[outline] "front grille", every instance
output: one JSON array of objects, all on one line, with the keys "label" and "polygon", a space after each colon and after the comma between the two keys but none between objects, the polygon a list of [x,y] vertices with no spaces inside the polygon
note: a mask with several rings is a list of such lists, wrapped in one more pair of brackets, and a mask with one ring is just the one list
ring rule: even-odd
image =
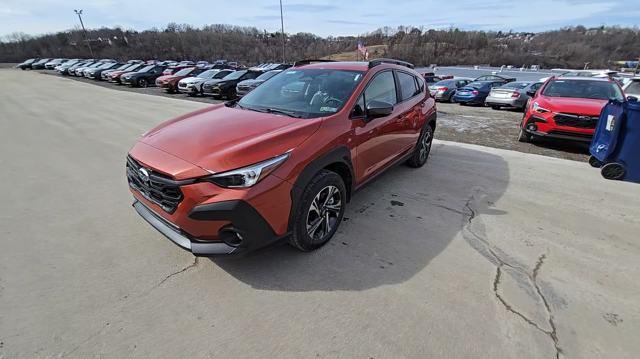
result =
[{"label": "front grille", "polygon": [[[141,194],[147,199],[155,203],[168,213],[173,213],[183,198],[180,188],[176,181],[142,166],[128,155],[127,159],[126,170],[129,185]],[[146,172],[148,176],[142,173]]]},{"label": "front grille", "polygon": [[590,116],[562,113],[558,113],[553,118],[557,125],[562,126],[566,126],[580,128],[587,128],[591,129],[596,128],[599,118],[598,116]]}]

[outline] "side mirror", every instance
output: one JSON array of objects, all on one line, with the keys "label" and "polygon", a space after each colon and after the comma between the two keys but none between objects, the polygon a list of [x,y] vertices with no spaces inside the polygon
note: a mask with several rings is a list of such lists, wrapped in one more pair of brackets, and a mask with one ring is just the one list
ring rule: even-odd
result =
[{"label": "side mirror", "polygon": [[389,103],[381,101],[377,101],[373,100],[367,104],[366,112],[366,116],[368,119],[372,119],[391,115],[393,111],[393,105]]},{"label": "side mirror", "polygon": [[634,96],[629,96],[625,99],[627,99],[627,101],[633,102],[637,102],[638,100],[638,98]]},{"label": "side mirror", "polygon": [[534,97],[536,93],[536,91],[532,91],[530,90],[525,93],[530,97]]}]

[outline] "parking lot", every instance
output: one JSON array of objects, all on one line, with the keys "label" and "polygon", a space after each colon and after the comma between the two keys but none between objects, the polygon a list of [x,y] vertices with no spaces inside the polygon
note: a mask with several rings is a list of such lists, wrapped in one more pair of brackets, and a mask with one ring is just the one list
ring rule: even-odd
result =
[{"label": "parking lot", "polygon": [[[584,162],[552,157],[582,158],[586,155],[540,146],[510,148],[505,139],[516,137],[502,130],[505,141],[478,131],[458,131],[468,108],[443,104],[431,160],[418,171],[401,165],[385,174],[354,196],[339,232],[329,245],[305,255],[284,245],[274,246],[242,258],[196,258],[172,244],[134,213],[124,171],[126,151],[143,132],[166,119],[209,105],[201,102],[121,91],[40,73],[1,69],[0,78],[0,157],[3,205],[0,214],[0,358],[123,358],[127,357],[214,358],[635,358],[640,350],[640,283],[640,247],[637,242],[640,225],[640,186],[605,180]],[[521,113],[477,108],[474,113],[505,124],[521,117]],[[513,151],[447,141],[456,140],[518,150]],[[481,124],[477,117],[468,117],[471,124]]]}]

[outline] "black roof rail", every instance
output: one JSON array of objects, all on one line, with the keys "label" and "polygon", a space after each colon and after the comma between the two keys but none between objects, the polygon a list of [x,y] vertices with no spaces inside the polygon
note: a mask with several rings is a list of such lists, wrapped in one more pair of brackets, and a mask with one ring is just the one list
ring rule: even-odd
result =
[{"label": "black roof rail", "polygon": [[384,63],[393,64],[407,67],[413,70],[414,66],[414,65],[408,62],[403,61],[394,59],[382,58],[377,58],[379,59],[374,59],[369,61],[369,68],[371,68]]},{"label": "black roof rail", "polygon": [[332,62],[336,62],[335,60],[321,59],[307,59],[303,60],[297,61],[293,63],[293,67],[294,67],[311,64],[312,63]]}]

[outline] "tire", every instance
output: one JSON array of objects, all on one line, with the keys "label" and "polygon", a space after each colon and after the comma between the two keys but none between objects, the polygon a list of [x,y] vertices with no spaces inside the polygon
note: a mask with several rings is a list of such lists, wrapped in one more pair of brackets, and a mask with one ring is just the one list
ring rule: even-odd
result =
[{"label": "tire", "polygon": [[421,133],[415,148],[414,152],[411,156],[407,161],[408,166],[415,168],[419,168],[426,164],[431,149],[434,131],[428,122],[424,127]]},{"label": "tire", "polygon": [[518,136],[518,140],[519,142],[528,143],[532,142],[533,137],[534,136],[528,133],[521,127]]},{"label": "tire", "polygon": [[500,106],[492,106],[490,107],[494,110],[500,110],[501,109]]},{"label": "tire", "polygon": [[295,211],[292,235],[289,240],[290,245],[304,252],[313,251],[323,246],[333,237],[341,222],[344,214],[346,202],[346,188],[343,180],[337,173],[327,170],[321,170],[309,183],[305,188]]},{"label": "tire", "polygon": [[454,98],[453,98],[455,94],[455,92],[452,92],[449,97],[448,96],[447,102],[451,103],[455,103]]},{"label": "tire", "polygon": [[137,86],[143,88],[144,88],[148,87],[148,83],[146,79],[142,78],[137,81]]},{"label": "tire", "polygon": [[588,161],[591,167],[597,168],[601,168],[602,167],[604,163],[600,161],[596,158],[594,156],[590,156]]},{"label": "tire", "polygon": [[612,162],[613,163],[608,163],[604,165],[601,169],[601,174],[605,179],[614,180],[623,180],[626,174],[625,166],[620,163]]}]

